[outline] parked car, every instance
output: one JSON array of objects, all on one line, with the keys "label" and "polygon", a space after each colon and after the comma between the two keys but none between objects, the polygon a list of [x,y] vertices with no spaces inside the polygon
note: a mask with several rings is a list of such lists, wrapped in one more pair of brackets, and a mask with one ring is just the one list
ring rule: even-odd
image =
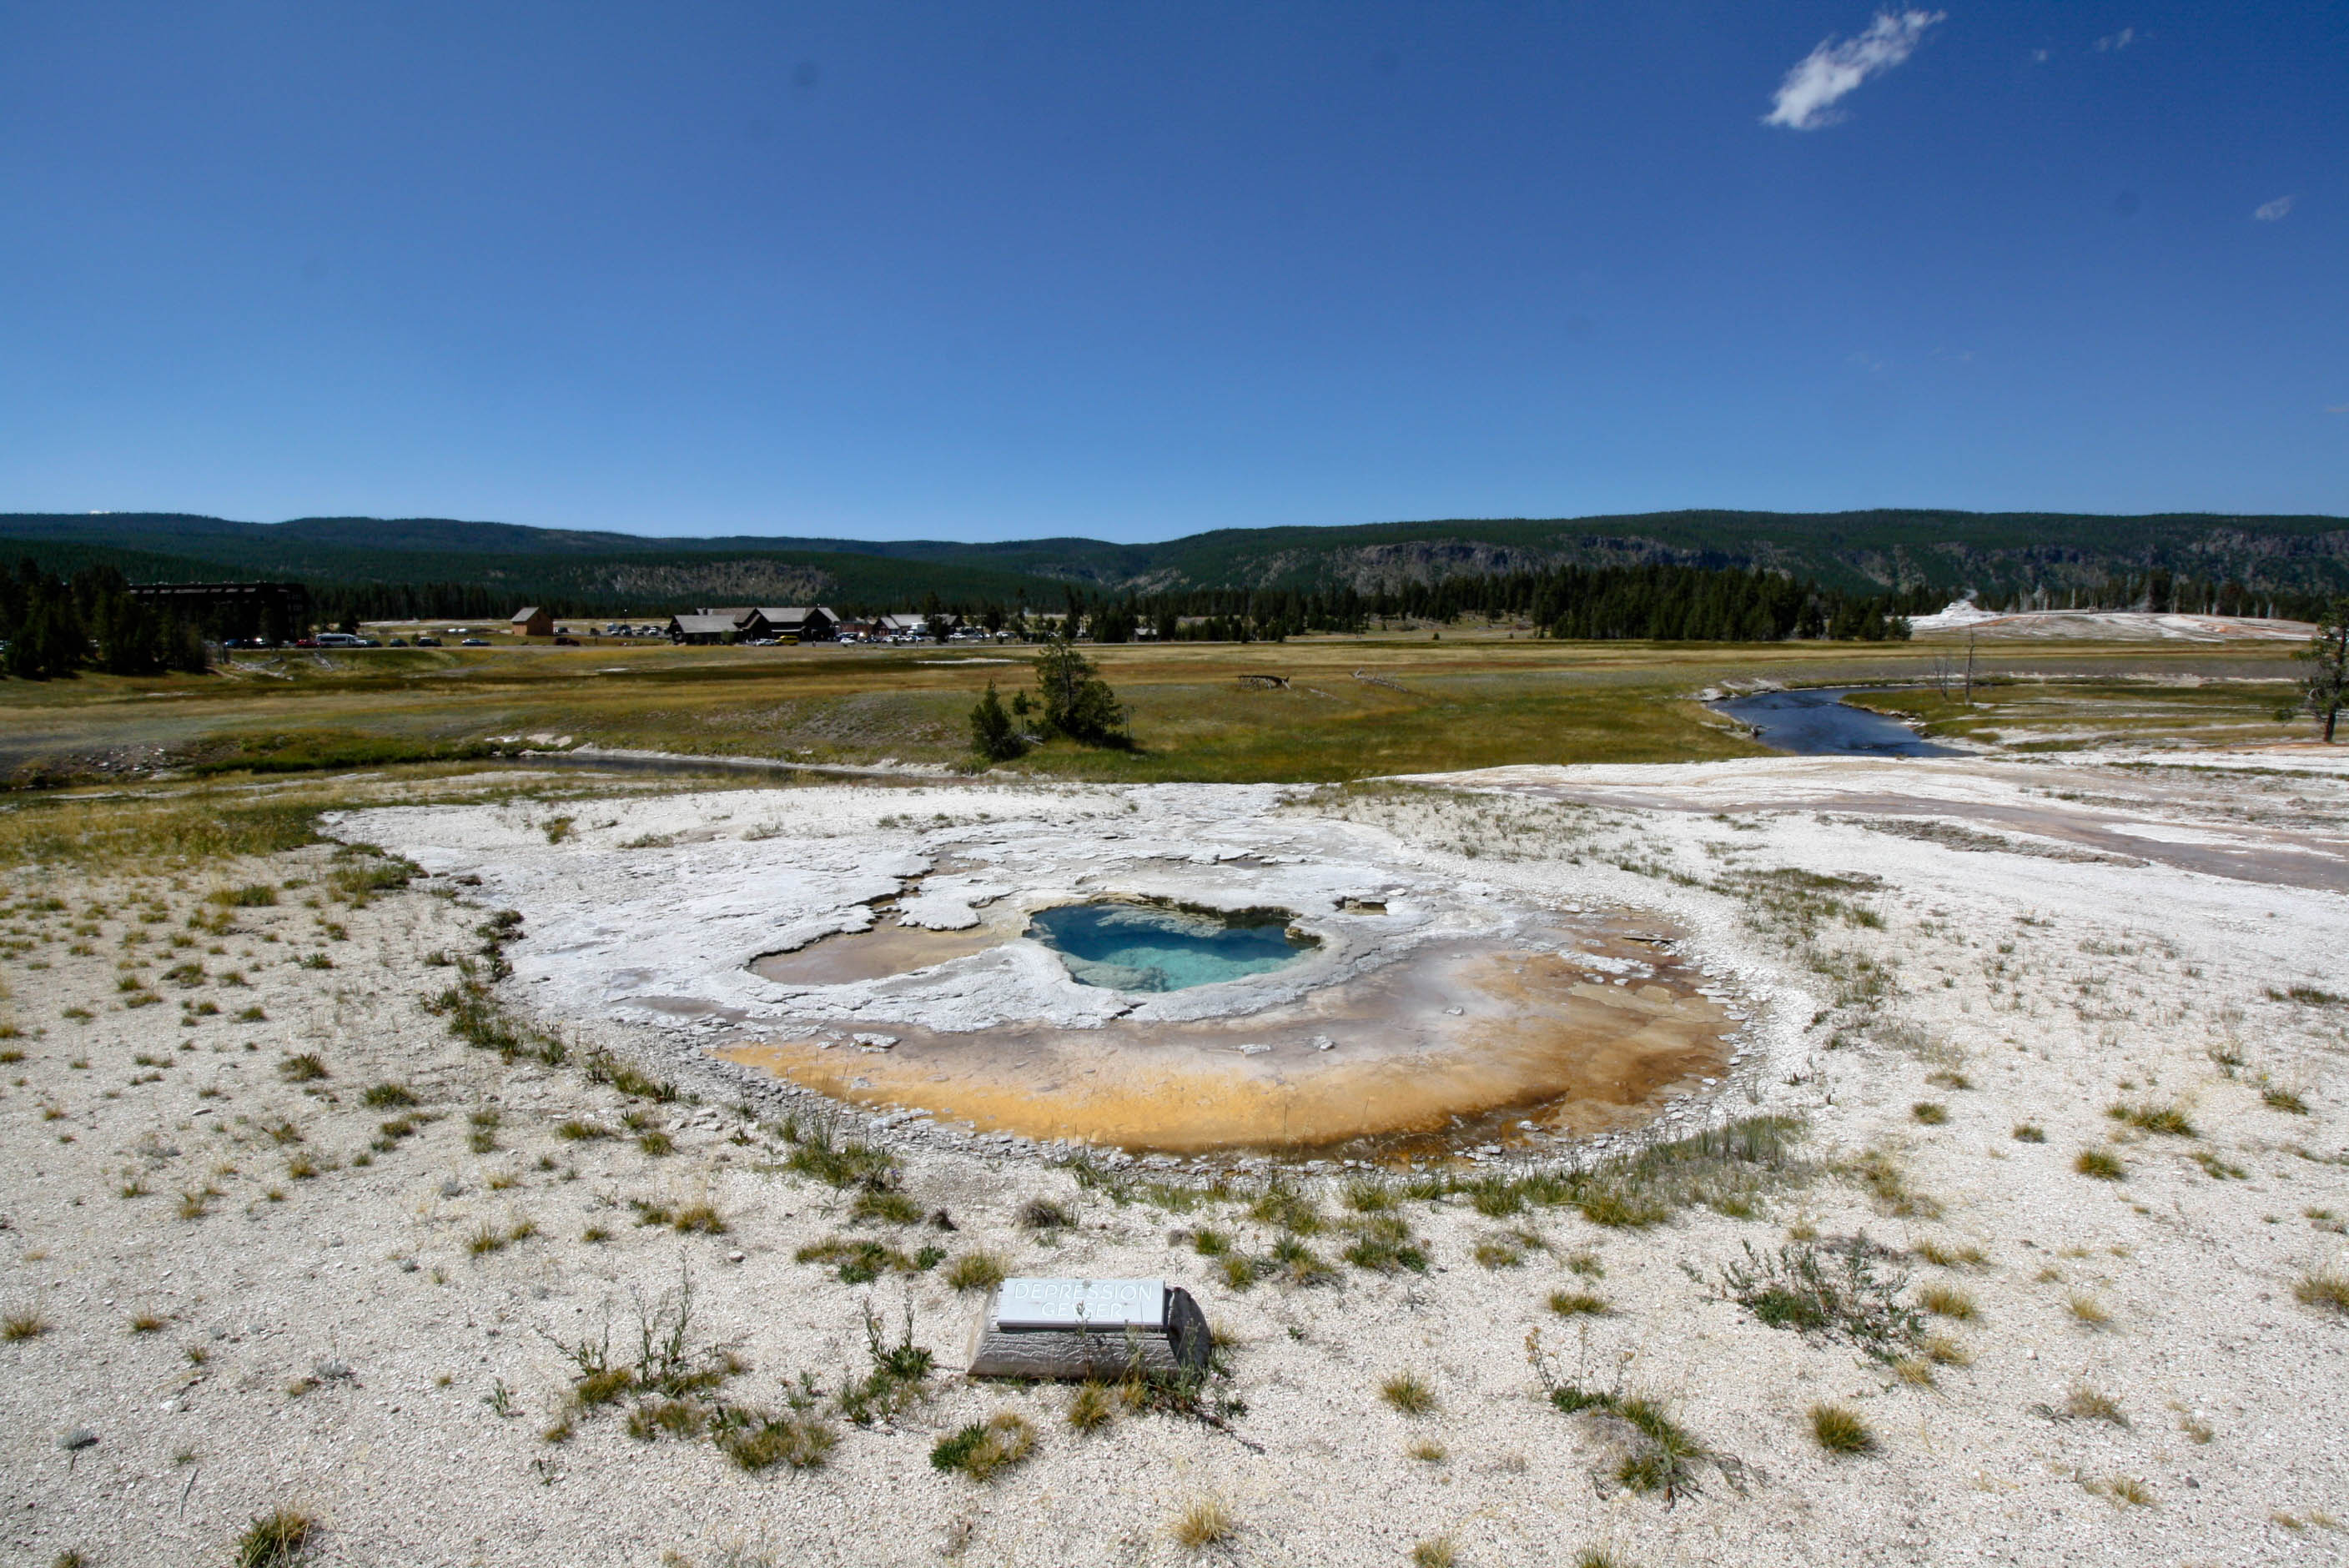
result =
[{"label": "parked car", "polygon": [[486,639],[476,637],[468,637],[461,640],[460,645],[467,647],[483,647],[491,645]]},{"label": "parked car", "polygon": [[581,645],[577,639],[568,635],[557,635],[554,640],[554,645],[576,647]]},{"label": "parked car", "polygon": [[406,647],[409,645],[407,639],[400,637],[392,637],[388,643],[388,646],[395,647]]},{"label": "parked car", "polygon": [[439,638],[428,635],[420,635],[415,639],[414,645],[419,648],[428,647],[439,647],[442,645]]},{"label": "parked car", "polygon": [[369,645],[366,641],[354,634],[336,632],[324,632],[316,634],[310,645],[320,648],[353,648]]}]

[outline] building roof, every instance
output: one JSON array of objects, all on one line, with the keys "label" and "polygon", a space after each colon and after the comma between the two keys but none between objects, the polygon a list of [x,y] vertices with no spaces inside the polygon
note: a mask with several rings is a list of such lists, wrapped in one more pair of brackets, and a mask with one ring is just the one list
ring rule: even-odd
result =
[{"label": "building roof", "polygon": [[545,613],[538,606],[524,606],[517,611],[510,619],[514,623],[522,623],[534,619]]},{"label": "building roof", "polygon": [[804,624],[811,616],[819,615],[829,621],[837,622],[839,617],[827,608],[821,606],[781,606],[778,607],[761,607],[756,612],[772,624]]},{"label": "building roof", "polygon": [[730,614],[704,614],[672,615],[669,624],[684,634],[724,634],[739,630],[738,623]]}]

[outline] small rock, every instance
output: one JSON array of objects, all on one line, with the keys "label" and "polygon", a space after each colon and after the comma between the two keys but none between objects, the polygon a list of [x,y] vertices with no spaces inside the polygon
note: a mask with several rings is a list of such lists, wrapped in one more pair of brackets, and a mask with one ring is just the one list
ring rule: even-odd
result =
[{"label": "small rock", "polygon": [[452,1199],[461,1195],[465,1189],[458,1179],[451,1177],[443,1181],[440,1189],[440,1197]]},{"label": "small rock", "polygon": [[74,1428],[58,1439],[58,1449],[71,1453],[95,1445],[98,1440],[95,1433],[86,1428]]},{"label": "small rock", "polygon": [[727,1259],[730,1263],[740,1264],[745,1261],[746,1253],[739,1249],[730,1251],[727,1254]]},{"label": "small rock", "polygon": [[314,1375],[323,1381],[350,1380],[355,1375],[353,1369],[347,1362],[339,1358],[326,1357],[314,1362]]}]

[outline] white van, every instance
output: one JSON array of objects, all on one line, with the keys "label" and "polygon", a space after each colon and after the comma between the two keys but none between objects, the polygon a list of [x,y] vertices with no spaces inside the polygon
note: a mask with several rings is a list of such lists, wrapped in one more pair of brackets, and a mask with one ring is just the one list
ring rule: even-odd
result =
[{"label": "white van", "polygon": [[364,647],[371,645],[367,641],[353,634],[338,632],[320,632],[315,638],[316,645],[321,648],[350,648]]}]

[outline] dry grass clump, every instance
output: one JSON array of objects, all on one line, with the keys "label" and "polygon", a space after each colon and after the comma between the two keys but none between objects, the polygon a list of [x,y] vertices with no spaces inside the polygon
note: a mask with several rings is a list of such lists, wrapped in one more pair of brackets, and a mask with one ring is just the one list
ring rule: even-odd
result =
[{"label": "dry grass clump", "polygon": [[1008,1274],[1008,1265],[1000,1256],[989,1251],[977,1250],[958,1255],[948,1267],[944,1277],[947,1284],[958,1292],[994,1289]]},{"label": "dry grass clump", "polygon": [[1921,1101],[1911,1105],[1911,1115],[1913,1119],[1923,1125],[1935,1126],[1946,1124],[1950,1119],[1947,1106],[1938,1102]]},{"label": "dry grass clump", "polygon": [[1067,1425],[1079,1431],[1089,1432],[1109,1425],[1115,1418],[1117,1404],[1107,1387],[1096,1381],[1087,1381],[1080,1386],[1071,1396],[1066,1414]]},{"label": "dry grass clump", "polygon": [[1609,1305],[1602,1297],[1586,1292],[1558,1290],[1551,1293],[1547,1299],[1549,1310],[1562,1316],[1592,1315],[1607,1315],[1612,1311]]},{"label": "dry grass clump", "polygon": [[2132,1104],[2123,1102],[2112,1105],[2107,1111],[2108,1117],[2145,1132],[2189,1138],[2199,1136],[2183,1109],[2176,1105]]},{"label": "dry grass clump", "polygon": [[851,1207],[852,1221],[874,1221],[900,1225],[910,1225],[919,1222],[924,1214],[921,1208],[908,1194],[897,1190],[867,1191],[859,1193]]},{"label": "dry grass clump", "polygon": [[1979,1315],[1976,1304],[1968,1293],[1947,1285],[1934,1284],[1923,1288],[1919,1295],[1920,1304],[1931,1314],[1959,1321],[1971,1321]]},{"label": "dry grass clump", "polygon": [[238,1539],[235,1548],[235,1568],[285,1568],[301,1558],[316,1529],[316,1522],[309,1515],[282,1505],[268,1514],[255,1517]]},{"label": "dry grass clump", "polygon": [[1471,1251],[1474,1261],[1488,1271],[1523,1266],[1526,1253],[1514,1236],[1505,1235],[1479,1241]]},{"label": "dry grass clump", "polygon": [[1808,1414],[1814,1436],[1820,1447],[1833,1454],[1858,1454],[1872,1451],[1877,1446],[1877,1439],[1861,1417],[1847,1407],[1827,1403],[1817,1403],[1811,1406]]},{"label": "dry grass clump", "polygon": [[1361,1215],[1345,1222],[1354,1238],[1340,1254],[1348,1264],[1372,1272],[1389,1274],[1403,1270],[1424,1274],[1431,1264],[1424,1249],[1418,1244],[1409,1225],[1399,1214],[1380,1212]]},{"label": "dry grass clump", "polygon": [[1611,1473],[1616,1483],[1635,1493],[1661,1495],[1668,1504],[1698,1491],[1696,1465],[1707,1461],[1734,1470],[1734,1462],[1714,1452],[1669,1418],[1662,1404],[1651,1398],[1583,1390],[1568,1382],[1549,1385],[1550,1401],[1565,1414],[1596,1413],[1618,1422],[1629,1439]]},{"label": "dry grass clump", "polygon": [[986,1423],[971,1423],[936,1442],[929,1458],[933,1467],[943,1471],[958,1471],[981,1483],[1026,1460],[1036,1445],[1033,1427],[1014,1410],[997,1411]]},{"label": "dry grass clump", "polygon": [[2309,1111],[2304,1098],[2296,1092],[2278,1087],[2271,1087],[2263,1091],[2262,1102],[2271,1109],[2294,1115],[2308,1115]]},{"label": "dry grass clump", "polygon": [[418,1103],[417,1098],[412,1091],[401,1084],[387,1081],[369,1087],[361,1095],[362,1104],[371,1109],[399,1109],[412,1107]]},{"label": "dry grass clump", "polygon": [[1310,1197],[1284,1181],[1275,1180],[1248,1206],[1249,1218],[1295,1235],[1314,1235],[1323,1228],[1323,1219],[1317,1203]]},{"label": "dry grass clump", "polygon": [[1948,1268],[1968,1267],[1983,1268],[1989,1265],[1988,1254],[1980,1247],[1972,1244],[1954,1246],[1931,1241],[1916,1243],[1912,1250],[1919,1258],[1932,1265]]},{"label": "dry grass clump", "polygon": [[1413,1372],[1404,1371],[1390,1376],[1380,1387],[1380,1397],[1388,1405],[1405,1416],[1417,1417],[1430,1413],[1434,1409],[1436,1402],[1433,1388]]},{"label": "dry grass clump", "polygon": [[779,1415],[748,1408],[725,1410],[722,1429],[716,1440],[719,1449],[741,1470],[755,1473],[781,1462],[794,1470],[813,1470],[823,1467],[838,1440],[837,1430],[827,1421],[812,1412],[793,1411]]},{"label": "dry grass clump", "polygon": [[[867,1284],[890,1272],[910,1274],[925,1272],[945,1259],[944,1248],[926,1246],[911,1256],[874,1238],[833,1236],[801,1246],[794,1253],[795,1262],[833,1265],[841,1283],[851,1284]],[[640,1223],[667,1222],[666,1217],[657,1222],[641,1218]]]},{"label": "dry grass clump", "polygon": [[2156,1501],[2154,1494],[2146,1483],[2135,1478],[2125,1476],[2116,1476],[2099,1480],[2085,1480],[2081,1482],[2087,1491],[2106,1498],[2116,1507],[2154,1506]]},{"label": "dry grass clump", "polygon": [[717,1235],[726,1233],[729,1228],[728,1223],[714,1204],[707,1201],[698,1201],[678,1206],[670,1221],[671,1228],[678,1233]]},{"label": "dry grass clump", "polygon": [[1052,1200],[1039,1198],[1023,1204],[1015,1216],[1016,1222],[1022,1228],[1033,1231],[1048,1233],[1075,1226],[1076,1218],[1068,1207]]},{"label": "dry grass clump", "polygon": [[2127,1428],[2131,1423],[2116,1400],[2084,1383],[2075,1383],[2069,1390],[2060,1413],[2066,1418],[2101,1420],[2120,1428]]},{"label": "dry grass clump", "polygon": [[1883,1212],[1895,1217],[1933,1220],[1941,1217],[1942,1205],[1933,1198],[1908,1186],[1906,1173],[1897,1158],[1888,1150],[1876,1148],[1836,1167],[1837,1173],[1857,1181],[1868,1190]]},{"label": "dry grass clump", "polygon": [[2293,1290],[2295,1299],[2307,1305],[2349,1318],[2349,1272],[2331,1267],[2322,1267],[2309,1273],[2295,1284]]},{"label": "dry grass clump", "polygon": [[2043,1144],[2046,1141],[2046,1135],[2043,1128],[2033,1123],[2025,1122],[2016,1124],[2012,1130],[2012,1136],[2014,1140],[2023,1142]]},{"label": "dry grass clump", "polygon": [[9,1314],[0,1319],[0,1340],[14,1342],[28,1341],[41,1336],[48,1331],[49,1324],[36,1311],[27,1310]]},{"label": "dry grass clump", "polygon": [[2078,1173],[2098,1180],[2117,1181],[2125,1178],[2127,1171],[2125,1163],[2107,1149],[2093,1148],[2080,1151],[2075,1161],[2075,1169]]},{"label": "dry grass clump", "polygon": [[288,1083],[302,1083],[321,1080],[332,1076],[322,1059],[315,1053],[302,1053],[284,1057],[277,1065],[278,1075]]},{"label": "dry grass clump", "polygon": [[1189,1551],[1198,1551],[1227,1542],[1236,1534],[1239,1524],[1229,1508],[1217,1498],[1200,1498],[1188,1502],[1176,1516],[1170,1532],[1177,1544]]},{"label": "dry grass clump", "polygon": [[2110,1313],[2092,1297],[2076,1292],[2067,1297],[2067,1308],[2075,1320],[2089,1327],[2099,1328],[2108,1326],[2111,1321]]},{"label": "dry grass clump", "polygon": [[1456,1546],[1447,1535],[1417,1542],[1413,1547],[1411,1560],[1414,1568],[1454,1568],[1457,1561]]}]

